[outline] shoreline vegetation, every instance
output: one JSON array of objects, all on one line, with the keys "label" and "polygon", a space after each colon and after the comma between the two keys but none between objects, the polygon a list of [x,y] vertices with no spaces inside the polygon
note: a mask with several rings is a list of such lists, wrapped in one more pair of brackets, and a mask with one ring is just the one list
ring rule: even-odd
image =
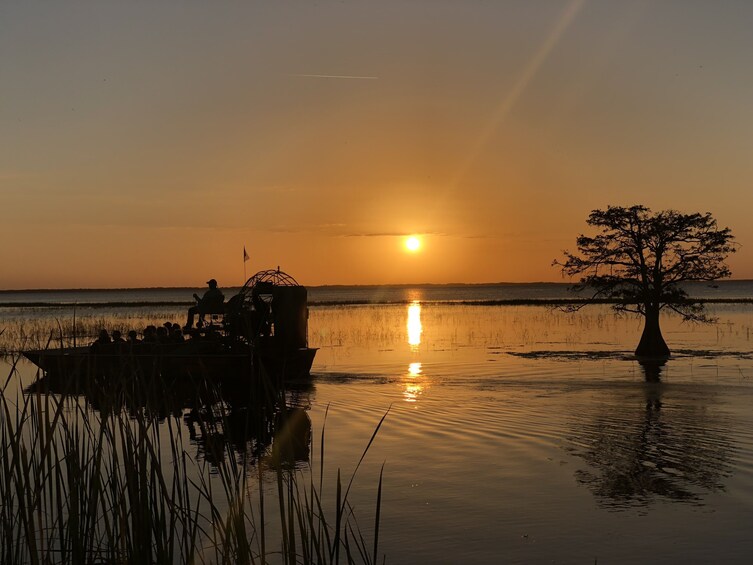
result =
[{"label": "shoreline vegetation", "polygon": [[[400,283],[378,284],[340,284],[306,285],[309,290],[361,289],[365,290],[374,289],[449,288],[457,287],[466,288],[495,287],[521,287],[534,285],[538,286],[571,287],[577,283],[569,282],[559,282],[532,281],[528,282],[491,282],[469,283],[458,282],[452,283]],[[194,286],[158,286],[148,287],[112,287],[88,288],[84,287],[74,288],[40,288],[18,289],[0,289],[0,295],[14,293],[47,293],[51,292],[70,293],[86,291],[96,292],[115,291],[154,291],[183,290],[192,291],[198,288]],[[753,279],[726,279],[713,282],[720,286],[741,283],[753,283]],[[238,291],[242,286],[231,286],[223,287],[229,291]],[[710,283],[699,281],[690,283],[705,285]]]},{"label": "shoreline vegetation", "polygon": [[[426,305],[438,304],[447,305],[480,306],[563,306],[597,304],[636,304],[631,302],[614,299],[564,298],[515,298],[516,299],[448,300],[420,300],[421,304]],[[187,307],[193,305],[195,301],[117,301],[95,302],[34,301],[14,302],[0,302],[0,308],[59,308],[75,306],[85,308],[108,308],[173,307]],[[365,300],[339,300],[309,301],[309,307],[349,306],[370,305],[407,305],[416,301],[407,299],[399,300]],[[687,300],[674,302],[673,304],[753,304],[753,297],[748,298],[692,298]]]},{"label": "shoreline vegetation", "polygon": [[[301,441],[286,421],[270,441],[248,439],[241,430],[269,427],[268,419],[279,417],[278,402],[268,402],[258,397],[242,410],[243,425],[217,389],[197,386],[195,403],[206,411],[193,411],[202,436],[213,439],[208,443],[211,457],[197,458],[184,429],[185,409],[176,411],[170,396],[174,389],[158,379],[143,379],[134,374],[101,382],[94,374],[83,378],[96,402],[80,401],[81,382],[68,378],[61,389],[44,387],[39,380],[33,390],[20,391],[9,385],[16,373],[16,358],[0,395],[0,448],[5,455],[0,466],[0,563],[236,563],[243,564],[352,563],[374,564],[385,561],[379,547],[383,466],[378,479],[369,528],[359,526],[351,501],[356,475],[388,413],[383,415],[349,477],[337,469],[335,484],[325,481],[325,445],[326,411],[318,445],[309,436]],[[300,449],[306,451],[305,464],[296,463]]]}]

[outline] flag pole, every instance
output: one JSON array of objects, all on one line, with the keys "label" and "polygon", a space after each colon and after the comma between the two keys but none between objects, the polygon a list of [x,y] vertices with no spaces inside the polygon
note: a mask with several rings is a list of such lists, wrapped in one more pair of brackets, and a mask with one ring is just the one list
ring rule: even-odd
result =
[{"label": "flag pole", "polygon": [[245,245],[244,244],[243,251],[243,259],[244,275],[243,282],[244,286],[247,280],[246,267],[246,263],[249,259],[249,257],[247,253]]}]

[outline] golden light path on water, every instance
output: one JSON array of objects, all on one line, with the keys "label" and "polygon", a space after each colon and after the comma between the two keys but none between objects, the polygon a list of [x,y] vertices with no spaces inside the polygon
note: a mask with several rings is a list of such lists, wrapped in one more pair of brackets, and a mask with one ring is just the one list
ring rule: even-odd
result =
[{"label": "golden light path on water", "polygon": [[418,348],[421,342],[421,335],[423,331],[421,319],[421,305],[419,301],[415,301],[409,305],[408,310],[407,330],[408,332],[408,341],[412,351],[418,351]]},{"label": "golden light path on water", "polygon": [[[421,318],[421,305],[419,301],[413,301],[408,308],[407,327],[408,343],[412,352],[418,353],[421,342],[421,336],[423,332],[423,328]],[[404,397],[406,402],[416,402],[423,391],[423,387],[419,379],[422,373],[422,362],[411,362],[408,367],[408,373],[405,385]]]}]

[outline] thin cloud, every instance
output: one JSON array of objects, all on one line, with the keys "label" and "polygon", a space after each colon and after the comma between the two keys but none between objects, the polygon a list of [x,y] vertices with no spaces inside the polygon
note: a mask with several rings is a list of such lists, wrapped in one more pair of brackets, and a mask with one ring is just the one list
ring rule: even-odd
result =
[{"label": "thin cloud", "polygon": [[[347,224],[343,223],[322,223],[324,224],[307,225],[303,224],[289,225],[279,225],[259,230],[273,233],[300,234],[315,234],[326,235],[332,237],[357,238],[402,237],[414,236],[445,237],[449,237],[453,235],[445,232],[425,231],[356,231],[347,229]],[[464,237],[459,234],[458,237]]]},{"label": "thin cloud", "polygon": [[261,230],[275,233],[315,233],[325,231],[337,230],[345,227],[347,224],[335,223],[324,223],[326,224],[310,225],[298,225],[294,226],[284,225],[280,225]]},{"label": "thin cloud", "polygon": [[471,234],[471,233],[457,236],[466,239],[493,239],[491,240],[501,239],[511,241],[515,241],[524,240],[524,242],[530,242],[534,241],[540,243],[548,243],[561,241],[562,237],[547,237],[543,238],[539,236],[538,232],[534,231],[520,231],[516,232],[486,233]]},{"label": "thin cloud", "polygon": [[413,235],[428,236],[444,236],[448,234],[437,232],[353,232],[342,234],[344,237],[405,237]]}]

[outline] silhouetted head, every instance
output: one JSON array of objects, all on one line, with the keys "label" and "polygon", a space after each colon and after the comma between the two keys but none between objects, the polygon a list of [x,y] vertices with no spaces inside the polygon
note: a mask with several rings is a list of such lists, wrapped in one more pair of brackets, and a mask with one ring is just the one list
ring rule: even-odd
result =
[{"label": "silhouetted head", "polygon": [[128,339],[133,342],[137,341],[138,334],[137,333],[135,330],[130,330],[127,335],[128,335]]},{"label": "silhouetted head", "polygon": [[105,329],[101,329],[99,333],[99,339],[101,340],[105,340],[109,341],[110,337],[107,330]]},{"label": "silhouetted head", "polygon": [[118,330],[113,330],[112,334],[112,338],[115,339],[120,339],[122,335],[120,331]]},{"label": "silhouetted head", "polygon": [[210,288],[216,288],[217,286],[217,281],[214,279],[210,279],[207,283]]}]

